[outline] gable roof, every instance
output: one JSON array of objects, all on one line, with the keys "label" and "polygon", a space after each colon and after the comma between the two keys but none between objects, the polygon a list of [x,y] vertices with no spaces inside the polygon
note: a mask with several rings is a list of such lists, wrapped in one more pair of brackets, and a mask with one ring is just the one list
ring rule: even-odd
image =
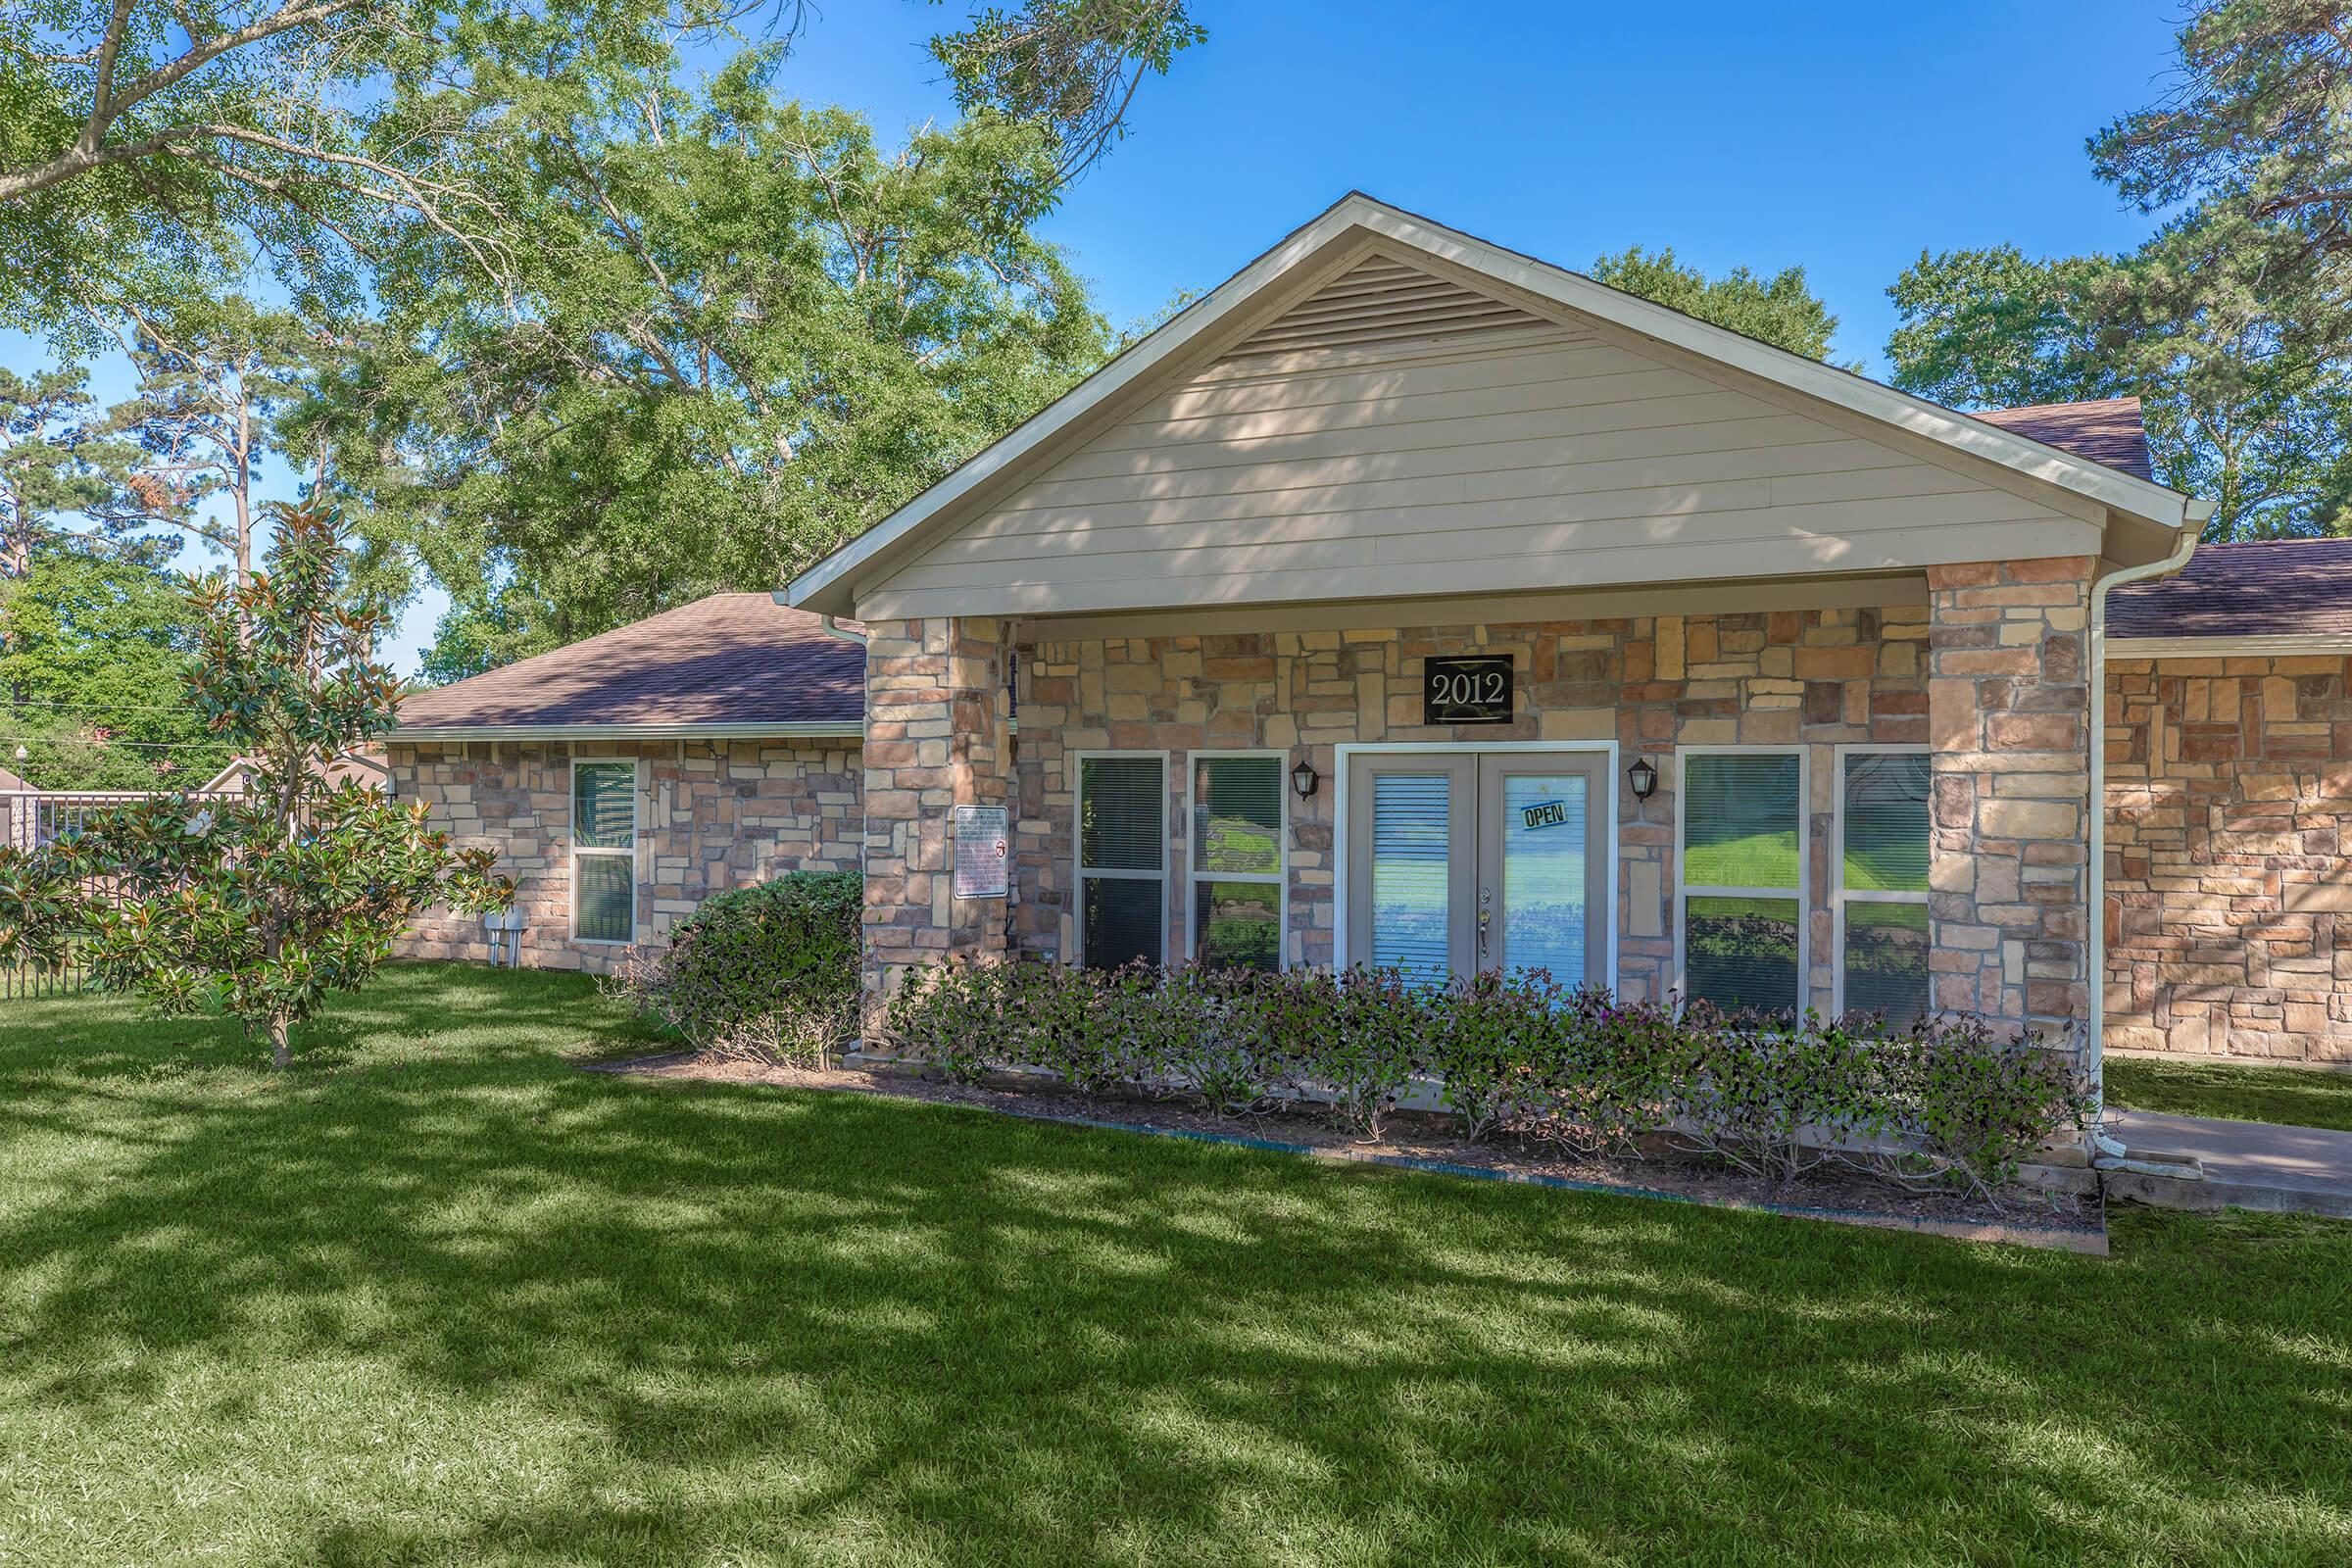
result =
[{"label": "gable roof", "polygon": [[[385,758],[374,750],[344,753],[324,768],[323,778],[327,787],[338,789],[347,782],[367,790],[381,792],[388,782],[389,770]],[[194,793],[210,795],[242,795],[246,793],[252,758],[241,756],[232,759]]]},{"label": "gable roof", "polygon": [[2109,651],[2126,654],[2125,641],[2210,639],[2231,641],[2340,640],[2352,649],[2352,539],[2328,538],[2201,546],[2177,575],[2116,587],[2107,601]]},{"label": "gable roof", "polygon": [[33,787],[21,777],[5,767],[0,767],[0,793],[18,793],[30,792]]},{"label": "gable roof", "polygon": [[815,615],[779,605],[766,593],[720,593],[573,644],[404,699],[392,740],[727,735],[858,735],[862,729],[864,650],[857,641],[828,634]]},{"label": "gable roof", "polygon": [[2153,483],[2151,455],[2146,440],[2140,400],[2135,396],[2111,399],[2027,406],[1975,413],[1976,418]]},{"label": "gable roof", "polygon": [[[1496,246],[1358,193],[1351,193],[1068,392],[863,534],[804,572],[786,591],[792,604],[839,613],[855,612],[857,591],[913,558],[958,520],[964,510],[1037,470],[1115,416],[1120,400],[1156,371],[1185,365],[1209,349],[1230,356],[1263,317],[1295,303],[1280,284],[1293,273],[1313,274],[1350,247],[1376,242],[1391,260],[1416,257],[1493,284],[1501,300],[1525,299],[1529,310],[1576,313],[2061,489],[2166,530],[2202,522],[2212,506],[2034,434],[2053,427],[2046,421],[2021,420],[2019,428],[1959,413],[1615,289],[1580,274]],[[1407,317],[1413,309],[1465,308],[1433,292],[1428,300],[1394,302]]]}]

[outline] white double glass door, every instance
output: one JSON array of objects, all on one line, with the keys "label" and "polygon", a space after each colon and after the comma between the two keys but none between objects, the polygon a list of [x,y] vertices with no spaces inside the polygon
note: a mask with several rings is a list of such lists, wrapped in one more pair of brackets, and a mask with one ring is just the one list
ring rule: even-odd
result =
[{"label": "white double glass door", "polygon": [[1604,983],[1609,900],[1602,876],[1605,760],[1597,754],[1432,752],[1358,754],[1348,764],[1348,960],[1440,978],[1479,971],[1546,970],[1561,984]]}]

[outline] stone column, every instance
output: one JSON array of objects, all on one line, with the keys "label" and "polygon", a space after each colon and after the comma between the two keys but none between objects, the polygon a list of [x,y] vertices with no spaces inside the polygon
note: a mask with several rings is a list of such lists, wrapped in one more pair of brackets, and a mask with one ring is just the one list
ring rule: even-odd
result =
[{"label": "stone column", "polygon": [[1933,750],[1931,943],[1935,1004],[1940,1009],[1977,1012],[2012,1030],[2033,1029],[2071,1042],[2087,1015],[2088,689],[2085,670],[2091,558],[2071,558],[1930,567],[1930,727]]},{"label": "stone column", "polygon": [[870,623],[867,634],[864,773],[864,973],[869,1002],[886,995],[908,966],[956,956],[994,956],[1005,953],[1007,902],[1000,899],[955,900],[953,892],[953,818],[956,805],[1010,806],[1012,766],[1007,627],[995,618],[933,617]]}]

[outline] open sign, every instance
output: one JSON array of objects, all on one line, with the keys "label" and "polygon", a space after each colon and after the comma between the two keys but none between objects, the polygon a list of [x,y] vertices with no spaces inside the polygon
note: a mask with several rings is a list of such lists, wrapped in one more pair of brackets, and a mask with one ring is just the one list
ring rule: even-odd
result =
[{"label": "open sign", "polygon": [[1567,824],[1570,819],[1568,804],[1562,800],[1551,800],[1532,804],[1522,808],[1523,825],[1527,829],[1532,830]]}]

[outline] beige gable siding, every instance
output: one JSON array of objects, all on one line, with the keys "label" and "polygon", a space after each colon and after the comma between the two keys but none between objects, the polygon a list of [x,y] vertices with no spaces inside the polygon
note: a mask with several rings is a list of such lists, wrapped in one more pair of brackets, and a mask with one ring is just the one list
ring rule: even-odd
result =
[{"label": "beige gable siding", "polygon": [[2095,553],[2097,527],[2033,497],[1854,433],[1850,417],[1834,424],[1644,352],[1621,333],[1563,325],[1492,305],[1451,284],[1355,272],[1264,328],[1186,385],[1156,398],[858,598],[863,614],[886,616],[1111,610],[1901,569],[1940,563]]}]

